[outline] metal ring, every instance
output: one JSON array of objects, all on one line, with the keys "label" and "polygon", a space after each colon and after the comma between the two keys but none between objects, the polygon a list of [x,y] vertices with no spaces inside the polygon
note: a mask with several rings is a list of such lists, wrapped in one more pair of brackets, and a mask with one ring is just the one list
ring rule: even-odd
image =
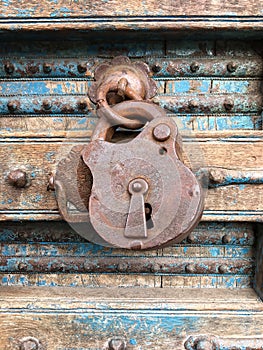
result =
[{"label": "metal ring", "polygon": [[[154,119],[167,116],[165,111],[160,107],[150,102],[138,101],[130,100],[132,101],[125,101],[116,105],[112,109],[113,114],[106,109],[101,109],[97,112],[101,113],[101,118],[94,130],[92,136],[92,140],[101,139],[105,140],[109,140],[117,127],[122,127],[130,129],[136,129],[140,128],[144,125],[146,121],[150,121]],[[128,119],[132,117],[136,117],[136,119]],[[116,121],[116,115],[118,116]]]}]

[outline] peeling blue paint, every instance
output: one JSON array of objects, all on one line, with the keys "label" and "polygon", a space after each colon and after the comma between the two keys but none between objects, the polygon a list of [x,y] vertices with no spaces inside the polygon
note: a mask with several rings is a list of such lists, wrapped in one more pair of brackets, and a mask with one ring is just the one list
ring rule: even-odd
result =
[{"label": "peeling blue paint", "polygon": [[45,158],[46,158],[48,162],[53,162],[54,160],[55,152],[53,151],[49,151],[51,152],[47,152],[45,156]]}]

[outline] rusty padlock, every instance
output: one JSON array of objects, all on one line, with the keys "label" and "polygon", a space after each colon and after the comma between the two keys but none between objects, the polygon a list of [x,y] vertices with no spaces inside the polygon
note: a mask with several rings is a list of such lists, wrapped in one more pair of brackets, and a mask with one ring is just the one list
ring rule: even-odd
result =
[{"label": "rusty padlock", "polygon": [[114,106],[113,111],[126,118],[133,118],[147,120],[148,122],[137,136],[127,143],[112,143],[111,139],[118,125],[113,126],[107,118],[103,118],[103,107],[100,111],[102,117],[95,128],[91,142],[82,149],[82,159],[92,173],[93,183],[88,205],[91,224],[102,239],[112,246],[129,249],[150,249],[181,241],[196,225],[199,221],[203,210],[203,199],[201,187],[194,175],[180,160],[180,139],[176,123],[168,117],[163,109],[151,103],[139,101],[125,101]]}]

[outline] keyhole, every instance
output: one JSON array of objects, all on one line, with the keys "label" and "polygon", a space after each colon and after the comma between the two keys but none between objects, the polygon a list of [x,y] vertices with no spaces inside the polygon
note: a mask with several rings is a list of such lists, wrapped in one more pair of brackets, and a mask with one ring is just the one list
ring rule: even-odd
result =
[{"label": "keyhole", "polygon": [[149,203],[145,203],[145,211],[146,223],[147,229],[151,229],[155,226],[154,225],[152,218],[152,207]]}]

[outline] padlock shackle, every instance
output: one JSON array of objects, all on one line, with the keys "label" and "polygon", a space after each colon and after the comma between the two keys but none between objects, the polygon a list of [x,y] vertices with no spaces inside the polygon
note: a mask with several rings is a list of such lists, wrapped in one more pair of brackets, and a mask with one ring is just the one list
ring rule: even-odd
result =
[{"label": "padlock shackle", "polygon": [[[134,130],[141,128],[146,122],[154,119],[166,117],[166,112],[160,107],[150,102],[140,101],[136,101],[132,100],[130,101],[125,101],[114,106],[110,109],[101,107],[103,108],[98,109],[97,114],[100,119],[93,132],[92,140],[100,139],[106,141],[110,141],[115,131],[119,127],[127,128]],[[122,116],[118,118],[118,123],[116,123],[116,113]],[[131,123],[127,125],[127,118]],[[111,109],[113,110],[113,114],[111,113]]]}]

